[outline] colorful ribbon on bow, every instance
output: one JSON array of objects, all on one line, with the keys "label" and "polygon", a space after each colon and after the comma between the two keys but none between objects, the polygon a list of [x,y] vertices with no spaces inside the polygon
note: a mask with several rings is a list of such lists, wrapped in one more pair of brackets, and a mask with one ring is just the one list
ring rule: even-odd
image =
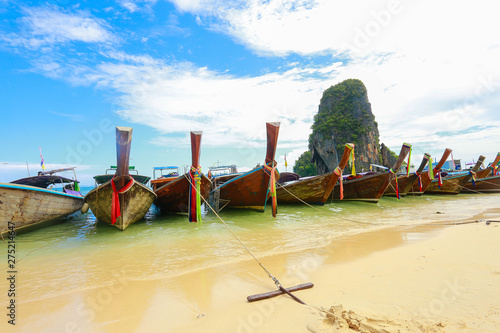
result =
[{"label": "colorful ribbon on bow", "polygon": [[415,172],[415,175],[417,175],[418,183],[419,187],[419,191],[422,192],[422,186],[421,175],[419,173]]},{"label": "colorful ribbon on bow", "polygon": [[407,170],[407,177],[409,177],[410,173],[411,159],[412,147],[410,147],[410,150],[408,155]]},{"label": "colorful ribbon on bow", "polygon": [[335,174],[339,176],[340,188],[340,194],[339,196],[341,201],[344,197],[343,186],[343,181],[342,170],[338,167],[336,167],[336,169],[334,171]]},{"label": "colorful ribbon on bow", "polygon": [[472,180],[473,187],[475,187],[476,175],[476,173],[471,170],[469,170],[469,174],[473,177],[471,178]]},{"label": "colorful ribbon on bow", "polygon": [[440,189],[442,185],[443,185],[441,172],[439,171],[437,171],[438,177],[438,186]]},{"label": "colorful ribbon on bow", "polygon": [[388,171],[395,176],[396,187],[395,191],[396,189],[396,196],[398,200],[400,200],[400,196],[398,184],[398,179],[397,175],[392,168]]},{"label": "colorful ribbon on bow", "polygon": [[433,180],[434,180],[434,176],[432,164],[433,164],[432,162],[432,158],[429,158],[428,164],[428,168],[429,178]]},{"label": "colorful ribbon on bow", "polygon": [[114,180],[116,176],[116,175],[112,177],[111,184],[113,192],[112,195],[111,216],[111,221],[112,225],[114,225],[117,219],[117,218],[121,216],[121,212],[119,198],[119,194],[127,192],[133,185],[134,184],[134,180],[131,176],[131,180],[123,187],[118,191],[116,190],[116,186]]},{"label": "colorful ribbon on bow", "polygon": [[277,212],[277,205],[276,186],[276,175],[275,169],[276,171],[276,167],[275,165],[272,169],[270,179],[270,193],[272,205],[272,216],[276,218]]},{"label": "colorful ribbon on bow", "polygon": [[355,166],[355,160],[354,149],[352,149],[351,152],[348,162],[348,165],[352,167],[352,172],[350,173],[354,176],[356,175]]},{"label": "colorful ribbon on bow", "polygon": [[268,188],[266,198],[266,204],[267,202],[267,198],[271,197],[272,209],[272,216],[275,217],[277,216],[277,205],[276,184],[276,172],[277,174],[276,166],[276,162],[274,162],[272,167],[271,167],[267,165],[263,165],[263,167],[264,171],[270,175],[269,185]]},{"label": "colorful ribbon on bow", "polygon": [[201,215],[201,197],[200,193],[201,185],[201,178],[202,172],[201,167],[196,168],[192,167],[189,173],[191,184],[189,188],[188,214],[189,222],[202,222]]}]

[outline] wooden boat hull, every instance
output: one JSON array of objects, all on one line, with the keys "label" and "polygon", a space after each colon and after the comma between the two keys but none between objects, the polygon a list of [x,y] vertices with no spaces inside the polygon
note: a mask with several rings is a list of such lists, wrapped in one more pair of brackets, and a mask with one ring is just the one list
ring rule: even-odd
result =
[{"label": "wooden boat hull", "polygon": [[149,209],[156,198],[156,194],[151,189],[136,181],[128,191],[119,194],[120,209],[121,215],[113,225],[111,221],[111,213],[113,189],[110,181],[89,192],[85,197],[85,201],[97,219],[102,222],[111,225],[121,230],[125,230],[129,225],[143,218],[146,213]]},{"label": "wooden boat hull", "polygon": [[15,228],[16,232],[26,231],[39,228],[56,222],[62,217],[72,214],[81,209],[84,203],[83,197],[47,189],[25,185],[0,183],[0,233],[4,234],[9,232],[9,222],[15,223]]},{"label": "wooden boat hull", "polygon": [[[210,192],[211,200],[214,203],[216,211],[220,210],[222,206],[237,208],[247,208],[261,211],[265,210],[267,198],[270,179],[270,174],[264,170],[264,167],[260,167],[233,178]],[[276,180],[279,180],[279,173],[275,172]]]},{"label": "wooden boat hull", "polygon": [[[154,204],[163,212],[184,213],[188,213],[189,191],[191,185],[189,181],[189,174],[187,173],[184,175],[176,178],[155,189],[155,193],[157,198]],[[201,176],[200,195],[207,200],[209,195],[212,184],[210,180],[204,175]]]},{"label": "wooden boat hull", "polygon": [[[409,176],[405,175],[401,176],[398,177],[398,186],[400,197],[404,197],[405,196],[409,193],[413,186],[418,180],[418,176],[414,174],[410,174]],[[383,195],[386,196],[390,196],[395,197],[397,196],[396,191],[396,180],[392,179],[389,186],[387,188]]]},{"label": "wooden boat hull", "polygon": [[[419,168],[420,171],[416,171],[420,176],[421,183],[420,187],[418,180],[413,184],[412,189],[407,194],[414,195],[422,195],[426,191],[432,180],[429,175],[429,171],[423,171],[423,164]],[[442,167],[453,150],[446,148],[440,160],[437,164],[435,168],[433,169],[435,174],[440,171]]]},{"label": "wooden boat hull", "polygon": [[282,187],[278,186],[276,190],[278,203],[292,203],[305,202],[311,204],[323,205],[327,200],[340,176],[336,175],[333,171],[328,173],[297,181]]},{"label": "wooden boat hull", "polygon": [[[343,181],[343,190],[344,196],[343,200],[366,201],[364,202],[378,203],[378,202],[384,193],[390,182],[393,175],[390,173],[381,173],[383,174],[368,175],[355,179]],[[337,183],[334,188],[330,196],[329,200],[340,200],[340,183]]]},{"label": "wooden boat hull", "polygon": [[419,196],[423,194],[426,191],[432,180],[429,175],[428,172],[424,172],[420,174],[421,180],[421,184],[422,190],[420,190],[420,187],[418,183],[418,180],[414,183],[411,189],[407,194],[408,195],[415,195]]},{"label": "wooden boat hull", "polygon": [[491,177],[487,177],[475,180],[474,186],[472,180],[469,180],[460,193],[500,193],[500,176],[493,176]]},{"label": "wooden boat hull", "polygon": [[431,181],[424,194],[458,194],[462,190],[463,186],[465,186],[472,176],[469,174],[463,174],[463,175],[444,177],[442,180],[442,185],[440,188],[438,184],[438,177]]},{"label": "wooden boat hull", "polygon": [[438,185],[438,178],[434,179],[431,183],[427,189],[425,193],[434,194],[456,194],[460,193],[463,188],[472,177],[472,173],[474,173],[479,169],[483,162],[486,156],[481,155],[478,159],[475,166],[471,170],[471,172],[450,176],[443,177],[441,186]]}]

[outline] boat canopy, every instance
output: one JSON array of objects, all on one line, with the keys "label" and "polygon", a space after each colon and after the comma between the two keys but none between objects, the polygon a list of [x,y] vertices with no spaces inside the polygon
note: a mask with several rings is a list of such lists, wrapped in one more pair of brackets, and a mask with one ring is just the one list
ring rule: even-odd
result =
[{"label": "boat canopy", "polygon": [[179,169],[179,167],[177,166],[166,166],[162,167],[153,167],[154,170],[162,170],[175,169]]},{"label": "boat canopy", "polygon": [[229,165],[225,166],[219,166],[209,167],[209,171],[211,175],[212,176],[216,176],[230,174],[238,173],[236,165]]},{"label": "boat canopy", "polygon": [[[157,178],[171,177],[175,177],[179,176],[179,167],[177,166],[166,166],[162,167],[153,167],[153,177],[154,181],[156,178],[157,180],[156,173],[158,170],[160,172],[160,176]],[[164,175],[164,170],[166,170],[166,172]]]},{"label": "boat canopy", "polygon": [[[117,166],[112,166],[114,165],[110,166],[110,168],[106,170],[105,175],[108,175],[108,171],[114,171],[116,174],[117,168]],[[129,171],[135,171],[136,175],[139,175],[138,170],[135,169],[135,166],[129,166]]]},{"label": "boat canopy", "polygon": [[[16,184],[26,185],[33,186],[41,188],[46,188],[51,185],[73,183],[80,183],[76,180],[75,167],[58,169],[47,171],[40,171],[37,176],[33,176],[20,179],[10,182]],[[58,173],[66,171],[72,171],[75,175],[75,179],[71,179],[55,174]]]}]

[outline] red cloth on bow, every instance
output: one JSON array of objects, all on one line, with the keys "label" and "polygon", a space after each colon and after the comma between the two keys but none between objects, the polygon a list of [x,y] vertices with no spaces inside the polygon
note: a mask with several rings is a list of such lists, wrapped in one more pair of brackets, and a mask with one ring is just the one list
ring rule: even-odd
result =
[{"label": "red cloth on bow", "polygon": [[131,188],[134,183],[134,178],[131,177],[131,180],[123,187],[118,191],[116,190],[116,186],[114,182],[114,180],[115,176],[111,179],[111,184],[113,192],[112,196],[111,217],[111,222],[113,226],[116,222],[116,219],[121,216],[121,212],[119,198],[119,193],[123,193],[127,191]]}]

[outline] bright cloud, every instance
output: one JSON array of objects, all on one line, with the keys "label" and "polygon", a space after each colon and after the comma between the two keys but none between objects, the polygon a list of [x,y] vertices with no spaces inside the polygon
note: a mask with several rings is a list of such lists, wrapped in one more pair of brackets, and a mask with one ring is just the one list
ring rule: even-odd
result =
[{"label": "bright cloud", "polygon": [[[107,64],[100,67],[101,74],[94,78],[100,82],[105,82],[124,94],[120,103],[123,108],[117,112],[128,120],[153,127],[161,134],[187,133],[192,130],[204,130],[204,144],[226,146],[243,142],[250,145],[265,141],[265,121],[282,121],[282,128],[280,132],[280,142],[295,145],[299,142],[307,141],[313,115],[317,110],[317,104],[322,92],[324,81],[317,79],[304,79],[301,72],[296,69],[280,74],[275,73],[254,77],[246,77],[240,78],[211,71],[205,68],[197,68],[187,64],[179,64],[175,66],[153,67],[139,67]],[[169,140],[160,141],[167,145]]]},{"label": "bright cloud", "polygon": [[152,6],[156,3],[156,0],[118,0],[116,1],[120,4],[119,5],[126,9],[131,13],[144,10],[146,11],[150,11]]},{"label": "bright cloud", "polygon": [[42,7],[24,8],[21,21],[23,25],[23,32],[18,34],[7,34],[1,38],[14,46],[21,46],[33,50],[41,49],[44,51],[43,47],[61,44],[68,42],[101,43],[110,43],[118,40],[110,31],[105,21],[98,18],[93,17],[88,13],[84,11],[79,11],[75,13],[67,13],[54,6],[46,6]]},{"label": "bright cloud", "polygon": [[[126,120],[151,127],[158,133],[155,144],[172,145],[191,130],[204,130],[204,145],[247,146],[261,145],[265,138],[264,122],[281,121],[279,147],[293,151],[287,158],[290,164],[306,147],[311,125],[323,91],[344,79],[357,78],[365,83],[383,142],[397,151],[404,140],[423,152],[438,154],[446,147],[461,149],[460,154],[469,158],[477,154],[477,147],[488,147],[484,154],[496,155],[500,115],[495,111],[500,103],[500,68],[497,63],[500,57],[499,22],[490,0],[469,6],[449,0],[439,2],[399,0],[341,1],[325,0],[224,1],[210,0],[171,0],[182,14],[192,14],[201,27],[227,35],[256,54],[274,59],[297,54],[296,63],[284,65],[280,71],[255,74],[241,77],[216,71],[185,60],[167,61],[152,54],[133,55],[126,51],[107,48],[99,51],[104,60],[95,65],[76,58],[60,57],[56,54],[32,61],[38,70],[48,76],[69,81],[75,84],[94,85],[119,92],[117,113]],[[91,43],[109,43],[115,40],[110,24],[83,11],[65,12],[53,7],[38,7],[25,10],[24,25],[32,34],[32,38],[24,37],[25,48],[34,49],[53,43],[76,41]],[[141,6],[156,2],[118,1],[133,14]],[[176,13],[170,13],[164,25],[181,25]],[[321,66],[312,64],[318,55],[322,55]],[[472,12],[481,12],[477,18]]]}]

